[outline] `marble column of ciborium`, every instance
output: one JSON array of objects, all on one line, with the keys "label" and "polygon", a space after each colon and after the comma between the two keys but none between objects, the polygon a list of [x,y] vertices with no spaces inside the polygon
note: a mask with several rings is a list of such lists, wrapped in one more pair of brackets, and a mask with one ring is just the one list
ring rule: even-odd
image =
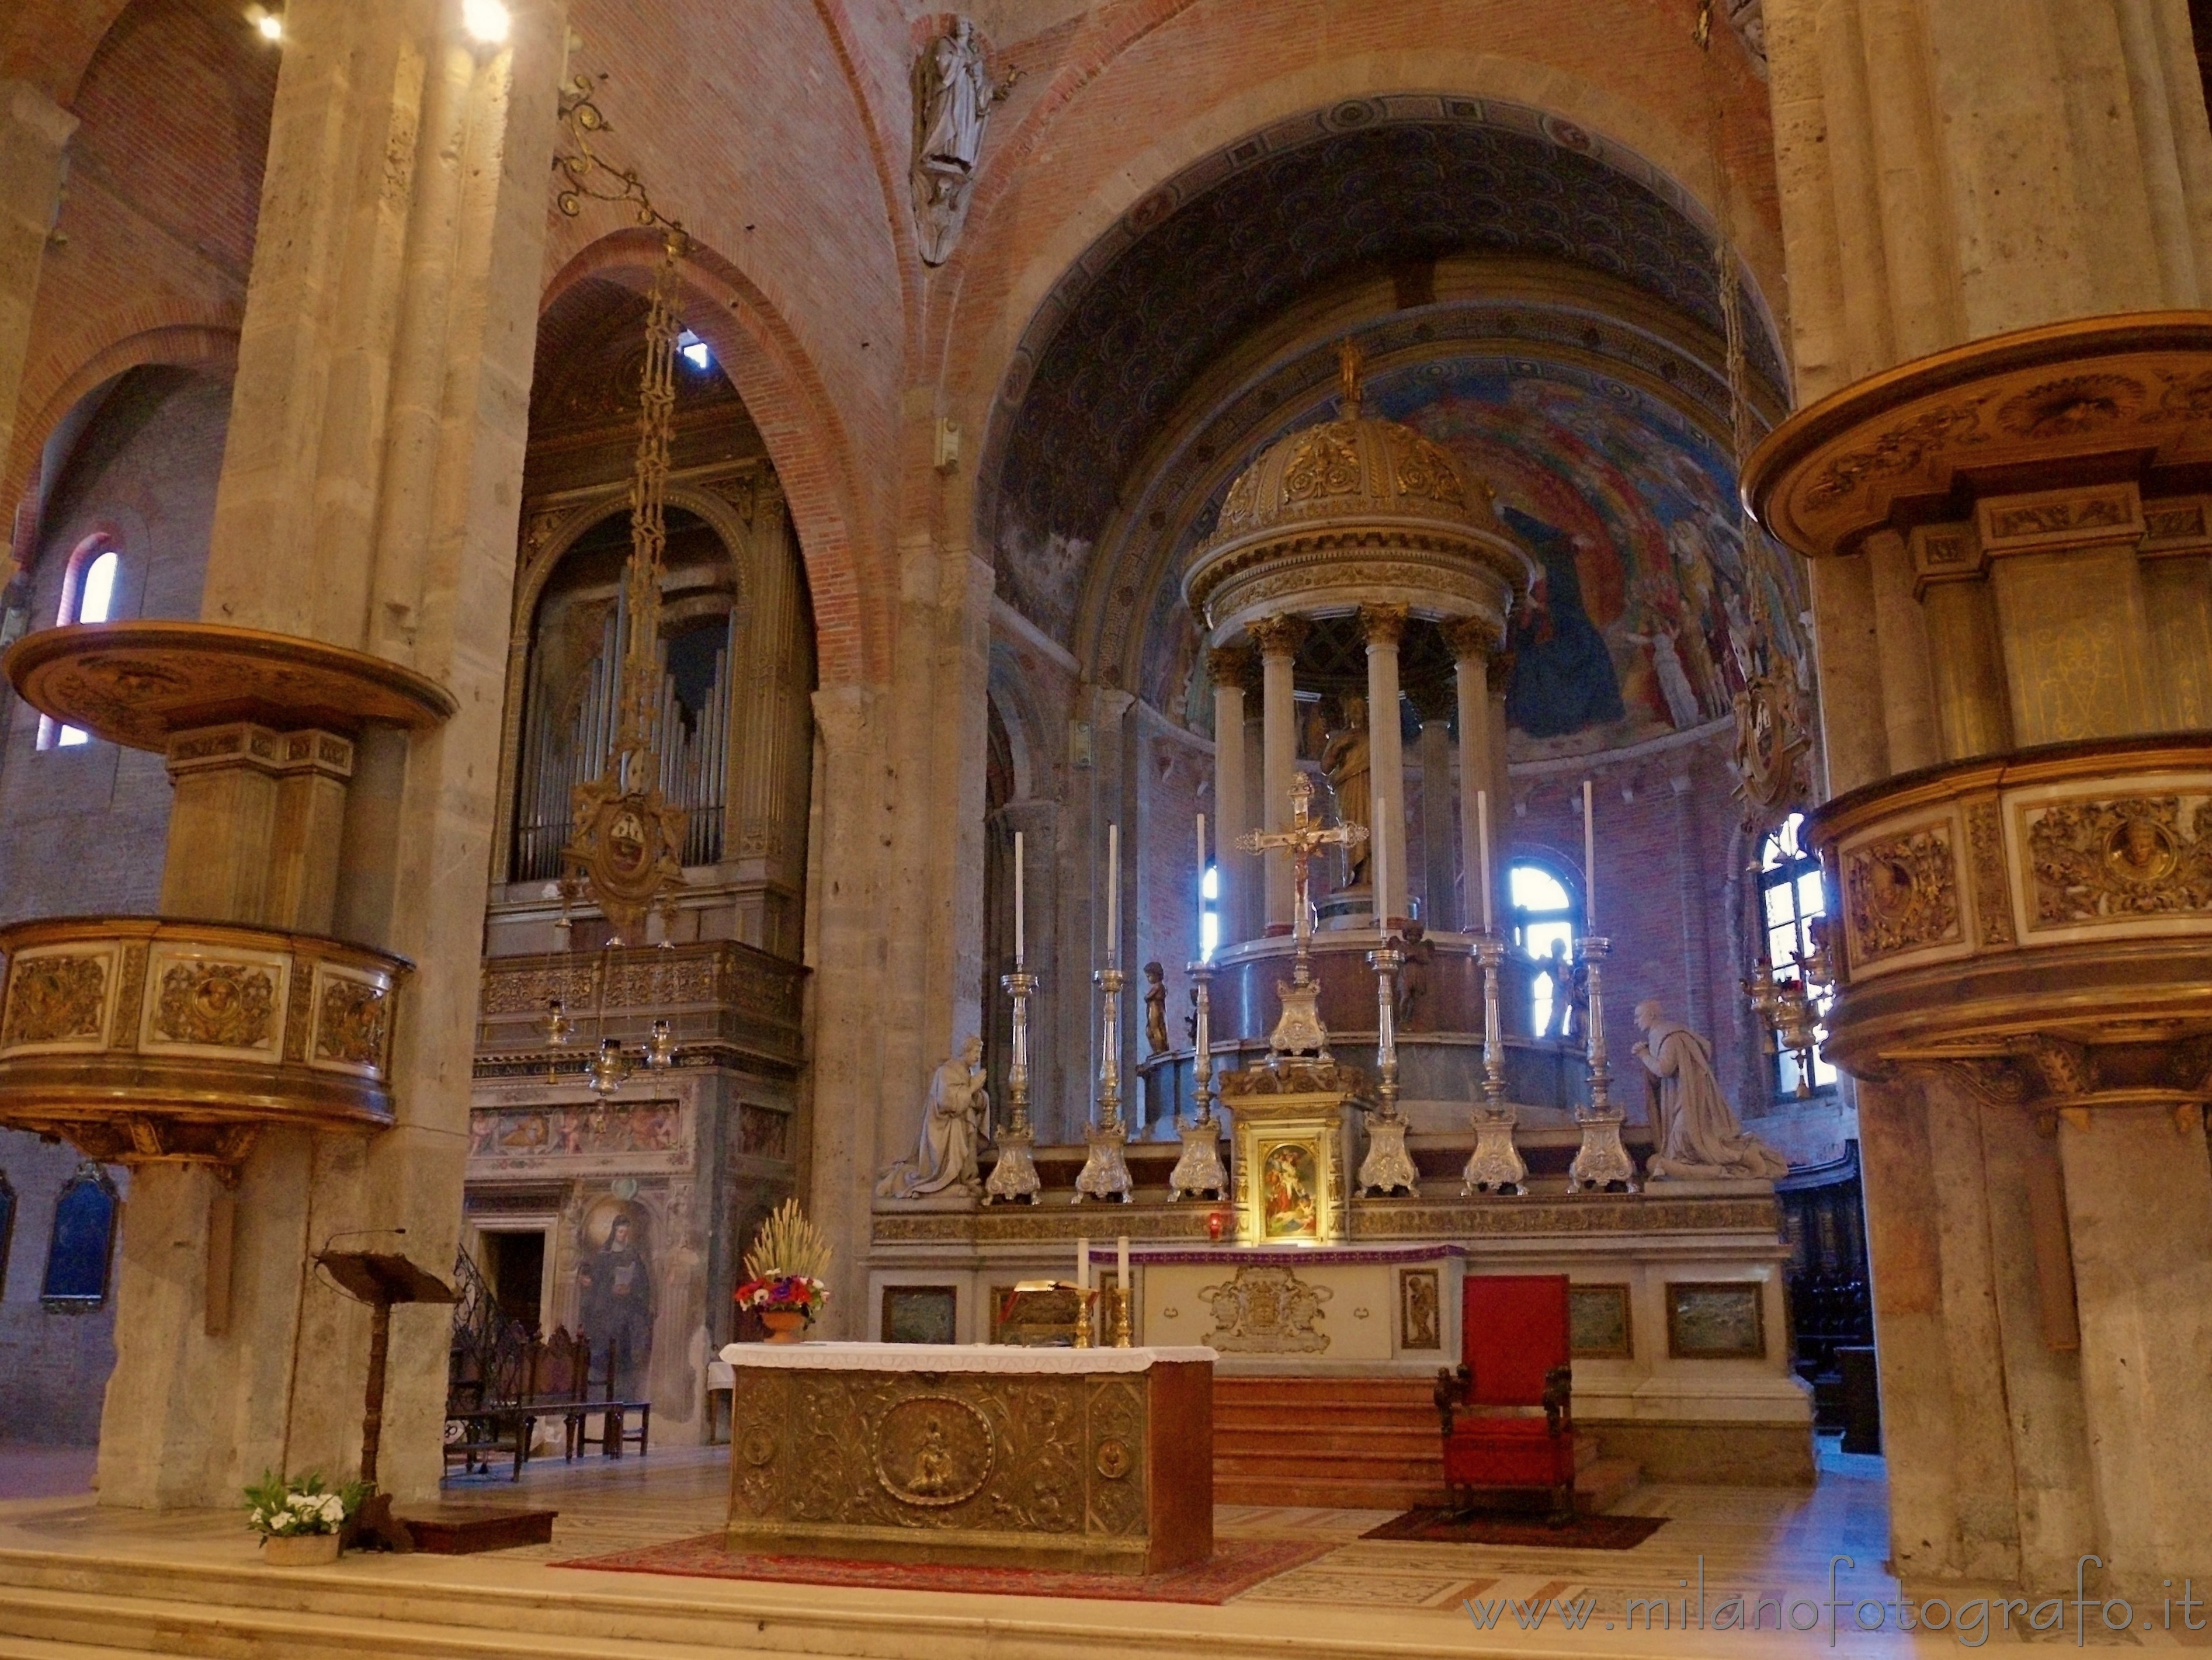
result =
[{"label": "marble column of ciborium", "polygon": [[103,1163],[203,1165],[218,1176],[208,1232],[207,1329],[219,1334],[228,1320],[230,1189],[259,1137],[277,1127],[372,1133],[392,1124],[390,1049],[408,962],[385,952],[334,938],[342,836],[359,741],[369,727],[427,729],[453,712],[442,688],[394,662],[307,640],[196,622],[139,621],[54,629],[27,635],[8,653],[3,668],[21,696],[51,718],[112,743],[163,754],[175,789],[161,915],[42,919],[0,929],[8,969],[0,993],[0,1123],[65,1140]]}]

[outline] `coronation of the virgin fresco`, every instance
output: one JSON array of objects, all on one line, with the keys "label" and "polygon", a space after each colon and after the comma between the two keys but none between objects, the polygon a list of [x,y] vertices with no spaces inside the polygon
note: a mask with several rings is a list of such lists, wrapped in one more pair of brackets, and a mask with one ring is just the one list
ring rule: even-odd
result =
[{"label": "coronation of the virgin fresco", "polygon": [[[1698,727],[1728,716],[1760,652],[1751,584],[1759,581],[1781,649],[1802,662],[1800,617],[1806,603],[1787,562],[1746,559],[1733,464],[1723,444],[1668,400],[1577,364],[1469,353],[1376,368],[1367,382],[1368,407],[1442,442],[1495,491],[1500,517],[1528,550],[1538,569],[1530,595],[1512,619],[1507,709],[1515,761],[1608,750]],[[1253,449],[1328,414],[1327,402],[1304,404],[1254,441]]]}]

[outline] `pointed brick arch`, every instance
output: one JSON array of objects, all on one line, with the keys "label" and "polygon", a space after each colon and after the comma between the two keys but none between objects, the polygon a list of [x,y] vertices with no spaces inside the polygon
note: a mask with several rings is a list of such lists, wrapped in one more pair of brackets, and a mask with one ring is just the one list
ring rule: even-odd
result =
[{"label": "pointed brick arch", "polygon": [[[789,329],[736,266],[710,248],[695,243],[683,264],[684,322],[709,344],[760,432],[786,498],[800,544],[815,617],[818,673],[823,688],[885,678],[890,662],[890,576],[872,568],[871,539],[860,520],[854,458],[825,387]],[[642,289],[659,258],[659,240],[647,232],[624,232],[595,241],[571,259],[542,295],[541,311],[580,280],[599,276]]]}]

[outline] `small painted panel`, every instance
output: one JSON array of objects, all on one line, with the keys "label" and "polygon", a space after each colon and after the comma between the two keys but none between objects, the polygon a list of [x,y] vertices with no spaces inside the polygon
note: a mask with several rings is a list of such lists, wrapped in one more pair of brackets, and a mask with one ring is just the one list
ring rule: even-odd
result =
[{"label": "small painted panel", "polygon": [[1319,1189],[1320,1150],[1315,1141],[1300,1140],[1261,1146],[1260,1159],[1261,1201],[1263,1237],[1269,1241],[1317,1238],[1322,1223]]},{"label": "small painted panel", "polygon": [[1633,1353],[1630,1288],[1626,1284],[1572,1285],[1570,1290],[1570,1353],[1576,1359],[1630,1359]]},{"label": "small painted panel", "polygon": [[952,1344],[957,1342],[957,1290],[951,1286],[889,1286],[883,1290],[880,1341],[888,1343]]},{"label": "small painted panel", "polygon": [[470,1116],[469,1173],[473,1177],[524,1172],[544,1175],[556,1160],[565,1175],[674,1172],[690,1169],[693,1153],[685,1110],[679,1100],[670,1098],[632,1103],[472,1109]]},{"label": "small painted panel", "polygon": [[1434,1268],[1405,1268],[1399,1270],[1400,1311],[1399,1347],[1407,1351],[1436,1351],[1441,1349],[1439,1271]]},{"label": "small painted panel", "polygon": [[1669,1354],[1672,1358],[1691,1359],[1765,1359],[1765,1346],[1763,1325],[1763,1285],[1759,1281],[1668,1284],[1667,1287]]}]

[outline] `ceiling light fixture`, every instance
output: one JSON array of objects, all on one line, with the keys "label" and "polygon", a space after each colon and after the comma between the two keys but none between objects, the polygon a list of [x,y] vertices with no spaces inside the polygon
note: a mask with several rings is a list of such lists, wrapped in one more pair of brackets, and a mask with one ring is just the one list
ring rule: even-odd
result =
[{"label": "ceiling light fixture", "polygon": [[273,43],[281,41],[283,34],[282,15],[258,4],[247,6],[245,14],[247,19],[264,40]]},{"label": "ceiling light fixture", "polygon": [[462,11],[464,26],[472,38],[483,44],[498,44],[507,38],[512,21],[507,7],[498,0],[463,0]]}]

